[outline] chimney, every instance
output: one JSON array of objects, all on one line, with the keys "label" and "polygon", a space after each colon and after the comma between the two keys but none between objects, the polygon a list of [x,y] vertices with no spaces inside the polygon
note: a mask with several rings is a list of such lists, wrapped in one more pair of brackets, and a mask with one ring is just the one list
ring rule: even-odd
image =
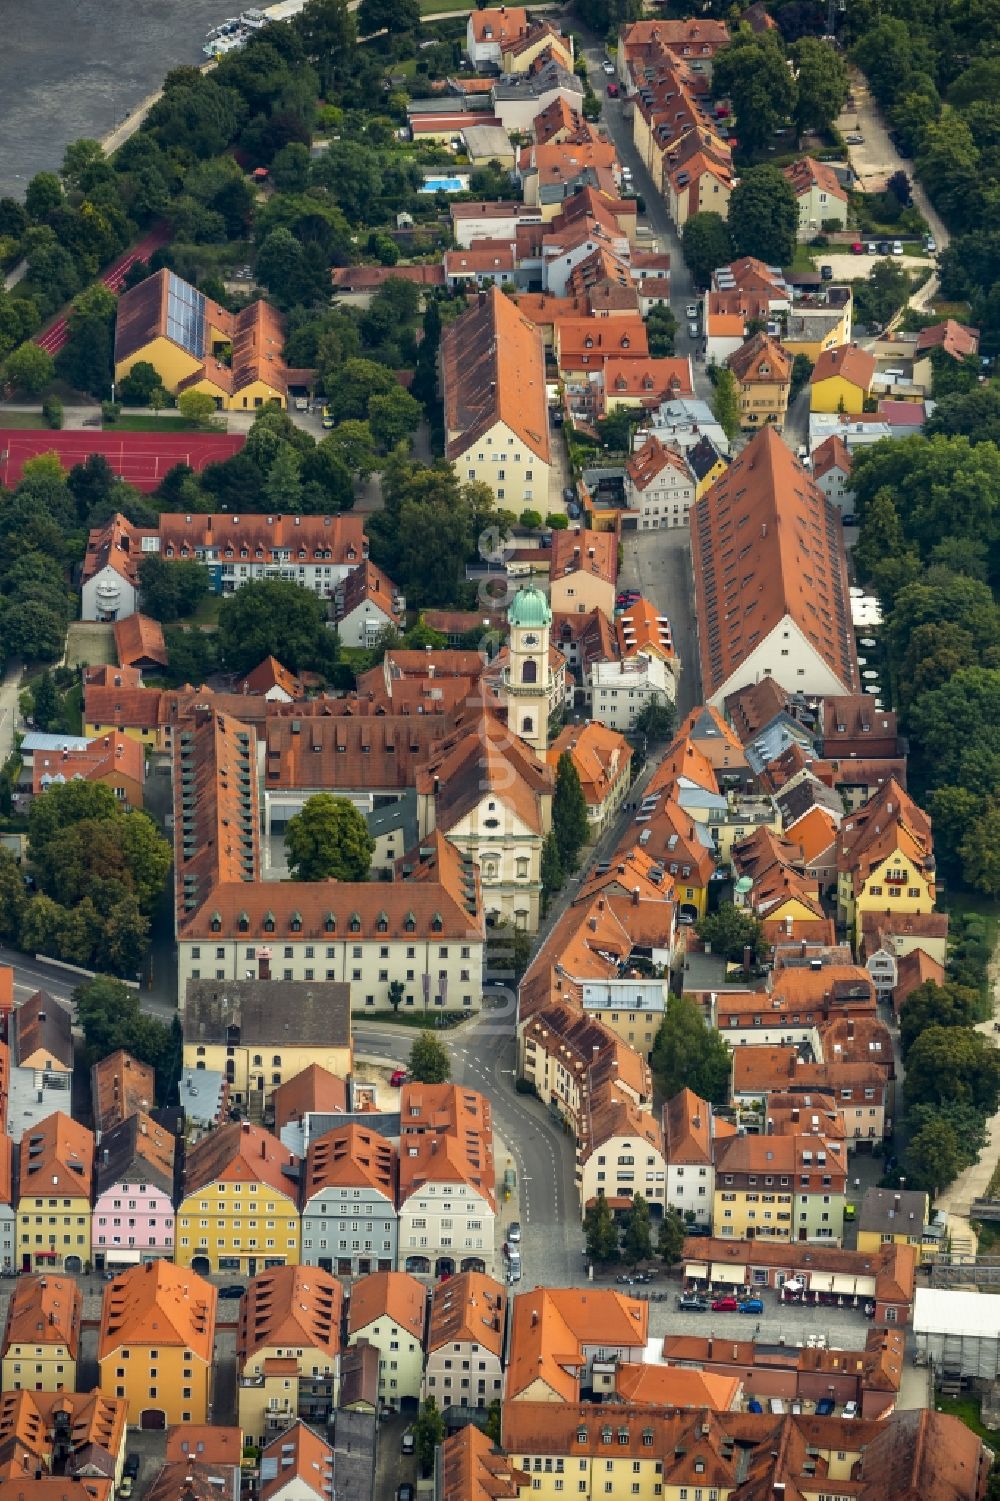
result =
[{"label": "chimney", "polygon": [[640,887],[634,886],[632,893],[632,905],[637,907],[639,905],[640,897]]}]

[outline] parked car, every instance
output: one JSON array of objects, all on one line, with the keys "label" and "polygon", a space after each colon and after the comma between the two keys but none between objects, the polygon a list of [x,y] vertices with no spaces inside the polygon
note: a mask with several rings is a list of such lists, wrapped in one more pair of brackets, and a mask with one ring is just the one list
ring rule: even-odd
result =
[{"label": "parked car", "polygon": [[404,1455],[411,1455],[415,1453],[415,1436],[412,1430],[408,1429],[402,1434],[401,1441],[401,1453]]},{"label": "parked car", "polygon": [[566,486],[563,491],[563,498],[566,503],[572,502],[576,500],[577,496],[575,488],[570,486]]},{"label": "parked car", "polygon": [[607,94],[609,98],[619,98],[619,88],[617,84],[613,82],[609,82],[607,86]]},{"label": "parked car", "polygon": [[852,145],[857,145],[864,144],[864,139],[863,135],[857,132],[848,133],[844,138],[847,144]]},{"label": "parked car", "polygon": [[842,524],[845,526],[857,526],[858,522],[858,519],[856,515],[852,513],[847,513],[842,515]]},{"label": "parked car", "polygon": [[688,325],[688,333],[690,338],[695,339],[699,338],[700,330],[697,322],[691,321]]},{"label": "parked car", "polygon": [[866,252],[870,255],[876,255],[878,251],[878,247],[876,242],[868,242],[866,246]]},{"label": "parked car", "polygon": [[842,1417],[848,1420],[855,1419],[858,1415],[859,1410],[857,1401],[851,1400],[846,1403],[843,1410]]},{"label": "parked car", "polygon": [[935,254],[937,249],[936,242],[933,237],[928,236],[925,241],[925,252],[928,254]]},{"label": "parked car", "polygon": [[408,1483],[401,1483],[397,1489],[396,1494],[396,1501],[414,1501],[414,1488],[412,1484]]},{"label": "parked car", "polygon": [[821,277],[824,281],[833,280],[833,267],[829,264],[823,263],[825,264],[821,264],[820,271]]},{"label": "parked car", "polygon": [[606,75],[613,76],[615,72],[615,66],[610,60],[605,59],[602,64],[602,69]]},{"label": "parked car", "polygon": [[246,1286],[238,1284],[225,1285],[219,1289],[219,1299],[236,1300],[240,1299],[246,1294]]},{"label": "parked car", "polygon": [[335,420],[329,406],[324,406],[322,411],[321,424],[324,429],[332,429],[335,424]]},{"label": "parked car", "polygon": [[508,1241],[512,1244],[518,1244],[521,1240],[521,1227],[519,1221],[512,1221],[508,1229]]},{"label": "parked car", "polygon": [[629,1286],[633,1285],[634,1279],[631,1275],[624,1273],[616,1275],[616,1283]]},{"label": "parked car", "polygon": [[764,1312],[764,1302],[759,1298],[747,1298],[740,1302],[738,1306],[739,1313],[744,1314],[759,1314]]},{"label": "parked car", "polygon": [[395,1069],[390,1076],[390,1085],[395,1088],[400,1088],[406,1083],[407,1077],[406,1069]]},{"label": "parked car", "polygon": [[133,1451],[127,1454],[123,1468],[123,1474],[128,1476],[134,1479],[139,1473],[141,1461],[139,1455]]},{"label": "parked car", "polygon": [[701,305],[697,302],[686,304],[685,315],[689,320],[696,320],[700,317]]},{"label": "parked car", "polygon": [[816,1406],[816,1416],[825,1416],[830,1415],[834,1412],[835,1404],[832,1398],[826,1397],[819,1400]]},{"label": "parked car", "polygon": [[897,240],[892,243],[892,256],[902,256],[904,252],[902,241]]},{"label": "parked car", "polygon": [[748,1412],[757,1413],[763,1413],[763,1407],[759,1400],[751,1398],[748,1403],[747,1408]]},{"label": "parked car", "polygon": [[712,1312],[733,1311],[738,1311],[740,1305],[735,1297],[731,1296],[723,1296],[712,1301],[711,1308]]},{"label": "parked car", "polygon": [[677,1301],[678,1310],[704,1312],[709,1310],[708,1300],[696,1293],[685,1293],[678,1296]]},{"label": "parked car", "polygon": [[854,242],[851,247],[851,252],[856,255],[862,255],[865,251],[865,245],[861,242]]},{"label": "parked car", "polygon": [[121,1498],[125,1501],[132,1495],[134,1484],[132,1477],[128,1476],[123,1476],[122,1480],[117,1490],[117,1496]]},{"label": "parked car", "polygon": [[878,254],[881,256],[889,256],[891,248],[890,242],[886,240],[878,241]]}]

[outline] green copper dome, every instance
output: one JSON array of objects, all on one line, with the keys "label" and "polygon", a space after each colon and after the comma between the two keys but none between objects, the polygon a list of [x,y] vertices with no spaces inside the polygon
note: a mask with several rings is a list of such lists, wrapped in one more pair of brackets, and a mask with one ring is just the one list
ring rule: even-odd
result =
[{"label": "green copper dome", "polygon": [[545,595],[536,587],[530,586],[518,589],[508,611],[508,622],[511,627],[527,628],[534,627],[550,627],[552,619],[551,608]]}]

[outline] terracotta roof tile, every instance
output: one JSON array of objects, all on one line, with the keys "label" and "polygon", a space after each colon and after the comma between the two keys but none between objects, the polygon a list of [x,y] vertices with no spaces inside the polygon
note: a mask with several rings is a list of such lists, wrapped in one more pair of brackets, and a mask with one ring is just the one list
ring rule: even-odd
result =
[{"label": "terracotta roof tile", "polygon": [[503,422],[545,465],[551,461],[543,346],[540,333],[497,288],[490,288],[480,295],[479,302],[443,331],[441,349],[448,459],[465,452],[498,422]]},{"label": "terracotta roof tile", "polygon": [[783,169],[783,174],[792,187],[797,198],[809,193],[815,187],[846,204],[848,196],[835,171],[827,164],[806,155]]},{"label": "terracotta roof tile", "polygon": [[9,1304],[3,1338],[3,1354],[5,1358],[13,1345],[65,1345],[70,1360],[76,1360],[79,1349],[82,1313],[82,1294],[72,1278],[47,1274],[18,1278]]},{"label": "terracotta roof tile", "polygon": [[478,1272],[465,1272],[439,1284],[433,1289],[426,1347],[428,1354],[451,1342],[480,1345],[498,1358],[502,1355],[507,1306],[507,1295],[504,1286],[494,1278]]},{"label": "terracotta roof tile", "polygon": [[123,1345],[173,1346],[192,1350],[197,1360],[212,1362],[218,1293],[216,1288],[189,1269],[182,1269],[167,1261],[160,1259],[126,1270],[105,1288],[97,1357],[100,1361]]},{"label": "terracotta roof tile", "polygon": [[387,1316],[398,1326],[419,1340],[423,1340],[428,1291],[416,1278],[404,1272],[380,1272],[358,1279],[352,1286],[348,1312],[348,1331],[351,1336],[363,1331],[381,1317]]},{"label": "terracotta roof tile", "polygon": [[303,1183],[303,1207],[316,1194],[330,1187],[363,1187],[379,1193],[395,1208],[397,1193],[397,1151],[392,1142],[376,1131],[352,1123],[336,1127],[310,1142],[306,1156]]},{"label": "terracotta roof tile", "polygon": [[569,754],[579,775],[585,798],[591,807],[600,807],[623,777],[627,778],[633,753],[631,747],[622,735],[592,720],[583,726],[565,726],[547,752],[550,764],[556,768],[560,757],[565,751]]},{"label": "terracotta roof tile", "polygon": [[272,1106],[274,1113],[275,1132],[279,1134],[285,1124],[301,1120],[309,1113],[346,1113],[348,1106],[348,1092],[346,1080],[337,1077],[315,1062],[277,1087],[272,1095]]},{"label": "terracotta roof tile", "polygon": [[918,354],[937,348],[941,348],[954,359],[959,360],[978,354],[980,335],[979,329],[961,324],[950,318],[942,322],[920,331],[917,336],[915,349]]},{"label": "terracotta roof tile", "polygon": [[22,1134],[19,1149],[19,1183],[21,1198],[55,1194],[91,1200],[94,1154],[94,1137],[89,1130],[62,1112],[55,1112]]},{"label": "terracotta roof tile", "polygon": [[315,1266],[276,1266],[250,1278],[246,1294],[240,1303],[240,1316],[237,1343],[237,1361],[239,1370],[262,1349],[288,1347],[319,1352],[334,1358],[339,1354],[343,1295],[341,1283],[327,1271]]},{"label": "terracotta roof tile", "polygon": [[809,383],[814,386],[827,379],[839,377],[867,393],[870,389],[876,366],[875,357],[855,343],[847,343],[821,352],[814,366]]},{"label": "terracotta roof tile", "polygon": [[114,623],[114,631],[117,655],[121,666],[128,666],[148,660],[165,667],[168,661],[162,626],[159,622],[140,613],[136,613]]},{"label": "terracotta roof tile", "polygon": [[[847,692],[857,685],[858,673],[850,614],[843,530],[837,513],[771,426],[756,436],[691,511],[691,534],[697,613],[706,628],[699,632],[703,683],[709,697],[733,679],[750,653],[786,618],[791,620]],[[749,549],[730,578],[721,571],[727,549],[735,550],[742,534],[748,539],[741,546]]]},{"label": "terracotta roof tile", "polygon": [[765,384],[782,384],[790,382],[792,362],[790,357],[778,341],[762,331],[757,331],[728,357],[727,363],[738,381],[744,384],[757,382]]},{"label": "terracotta roof tile", "polygon": [[[611,1289],[538,1288],[513,1299],[513,1320],[505,1392],[508,1413],[537,1382],[548,1389],[558,1401],[572,1403],[580,1400],[579,1378],[574,1369],[585,1366],[584,1347],[595,1346],[642,1350],[647,1343],[649,1314],[648,1304]],[[522,1445],[512,1445],[505,1431],[507,1446],[520,1453]]]}]

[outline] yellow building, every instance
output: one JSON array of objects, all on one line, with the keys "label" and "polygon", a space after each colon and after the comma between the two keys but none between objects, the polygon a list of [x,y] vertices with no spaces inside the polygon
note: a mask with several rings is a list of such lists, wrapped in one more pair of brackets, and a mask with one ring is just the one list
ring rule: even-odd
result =
[{"label": "yellow building", "polygon": [[161,1429],[174,1424],[203,1424],[210,1420],[214,1342],[218,1294],[216,1288],[189,1270],[183,1270],[166,1261],[160,1259],[128,1269],[105,1288],[97,1354],[102,1394],[127,1400],[129,1424],[144,1428]]},{"label": "yellow building", "polygon": [[547,19],[533,24],[522,34],[500,42],[501,61],[503,73],[507,75],[527,75],[541,54],[548,53],[569,72],[573,69],[573,44],[571,38],[561,34]]},{"label": "yellow building", "polygon": [[75,1391],[82,1313],[82,1293],[72,1278],[46,1275],[22,1278],[16,1284],[8,1309],[3,1341],[2,1366],[3,1391]]},{"label": "yellow building", "polygon": [[821,304],[814,308],[804,308],[797,303],[795,313],[787,316],[782,334],[782,345],[792,358],[802,354],[815,365],[823,352],[851,342],[852,300],[849,293],[846,302],[840,307]]},{"label": "yellow building", "polygon": [[746,429],[755,430],[769,423],[782,429],[789,399],[792,360],[779,342],[764,332],[757,332],[744,342],[729,358],[727,362],[737,384],[741,425]]},{"label": "yellow building", "polygon": [[348,1313],[348,1343],[352,1345],[365,1341],[378,1351],[378,1395],[380,1404],[398,1411],[403,1400],[419,1400],[423,1375],[425,1319],[429,1290],[416,1278],[402,1271],[373,1273],[353,1283]]},{"label": "yellow building", "polygon": [[22,1270],[64,1270],[78,1273],[91,1258],[91,1220],[94,1141],[92,1133],[62,1112],[54,1112],[35,1127],[25,1130],[19,1146],[20,1196],[17,1212],[17,1256]]},{"label": "yellow building", "polygon": [[169,270],[161,270],[122,294],[118,303],[114,354],[116,383],[120,383],[138,362],[147,362],[157,371],[164,389],[173,396],[192,390],[209,394],[221,410],[254,410],[272,401],[283,408],[287,403],[287,374],[283,359],[284,327],[279,313],[263,300],[254,301],[234,315]]},{"label": "yellow building", "polygon": [[926,1193],[914,1190],[870,1188],[865,1193],[859,1213],[857,1225],[857,1251],[877,1255],[885,1245],[908,1245],[914,1249],[916,1264],[920,1264],[925,1248],[922,1242],[929,1215],[929,1199]]},{"label": "yellow building", "polygon": [[242,1120],[204,1137],[187,1155],[183,1196],[177,1215],[175,1263],[202,1273],[236,1271],[251,1276],[267,1268],[299,1264],[300,1222],[298,1207],[298,1159],[268,1131]]},{"label": "yellow building", "polygon": [[254,1277],[241,1304],[237,1354],[238,1418],[247,1445],[263,1445],[301,1417],[306,1421],[324,1421],[329,1411],[338,1405],[340,1372],[340,1334],[343,1297],[341,1284],[334,1276],[316,1267],[278,1267]]},{"label": "yellow building", "polygon": [[695,500],[699,500],[725,472],[728,465],[728,459],[716,446],[710,437],[705,434],[696,445],[688,450],[686,456],[696,481]]},{"label": "yellow building", "polygon": [[852,343],[824,350],[817,360],[810,379],[810,408],[811,412],[861,414],[875,374],[875,359],[869,352]]},{"label": "yellow building", "polygon": [[855,944],[859,943],[865,915],[887,914],[930,914],[936,903],[936,873],[930,820],[893,778],[878,793],[840,825],[837,844],[838,884],[837,888],[838,920],[854,929]]},{"label": "yellow building", "polygon": [[[184,998],[184,1070],[204,1069],[221,1073],[228,1083],[232,1102],[251,1106],[255,1116],[269,1101],[273,1091],[315,1063],[337,1078],[346,1079],[352,1071],[350,986],[339,982],[292,980],[229,980],[188,979]],[[294,1031],[288,1031],[287,1017],[296,1017]]]}]

